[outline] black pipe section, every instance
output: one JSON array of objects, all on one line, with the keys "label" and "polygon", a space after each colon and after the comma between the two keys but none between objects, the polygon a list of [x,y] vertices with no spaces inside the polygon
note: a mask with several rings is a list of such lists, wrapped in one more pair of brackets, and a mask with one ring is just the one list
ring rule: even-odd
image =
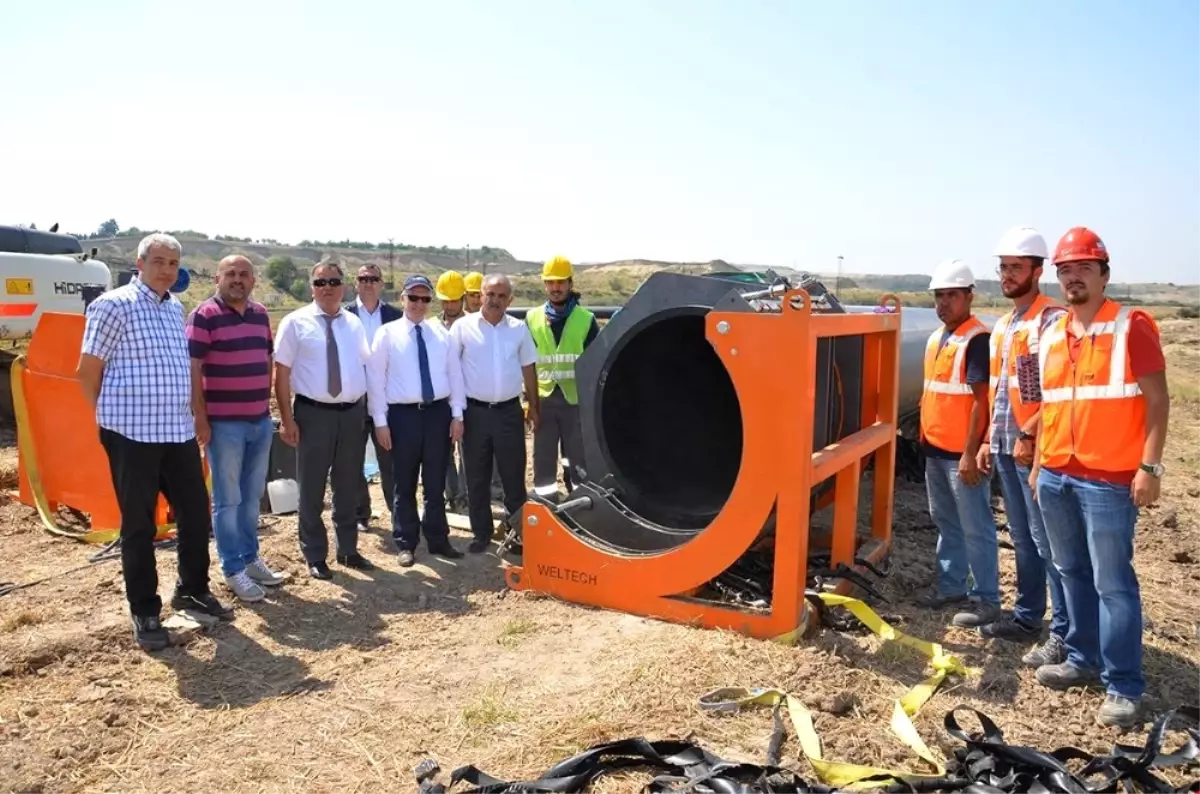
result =
[{"label": "black pipe section", "polygon": [[[612,318],[622,307],[614,306],[602,306],[598,307],[590,306],[583,307],[592,312],[597,319],[608,320]],[[537,307],[523,307],[510,307],[506,313],[511,316],[520,320],[524,320],[529,310]]]},{"label": "black pipe section", "polygon": [[[678,546],[705,529],[722,509],[734,487],[741,468],[743,427],[741,409],[731,378],[706,336],[705,317],[710,310],[775,313],[781,309],[778,299],[764,294],[762,285],[710,277],[661,272],[649,277],[576,362],[584,453],[582,482],[570,497],[591,496],[592,506],[564,518],[575,530],[603,544],[631,553],[661,551]],[[841,337],[818,343],[816,402],[811,405],[778,406],[780,411],[813,411],[815,449],[858,431],[861,414],[861,337]],[[844,311],[817,281],[803,285],[830,311]],[[788,370],[790,351],[780,350],[778,377],[800,377]]]},{"label": "black pipe section", "polygon": [[79,240],[71,235],[22,227],[0,225],[0,251],[4,252],[52,255],[73,255],[83,253],[83,248]]}]

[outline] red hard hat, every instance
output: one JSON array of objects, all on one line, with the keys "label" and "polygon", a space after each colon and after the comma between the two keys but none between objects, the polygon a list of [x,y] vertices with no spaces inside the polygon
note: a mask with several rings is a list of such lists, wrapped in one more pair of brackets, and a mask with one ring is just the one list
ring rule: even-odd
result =
[{"label": "red hard hat", "polygon": [[1059,240],[1054,253],[1053,262],[1056,266],[1064,263],[1078,261],[1092,261],[1109,262],[1109,254],[1103,241],[1096,233],[1085,227],[1079,226],[1071,229]]}]

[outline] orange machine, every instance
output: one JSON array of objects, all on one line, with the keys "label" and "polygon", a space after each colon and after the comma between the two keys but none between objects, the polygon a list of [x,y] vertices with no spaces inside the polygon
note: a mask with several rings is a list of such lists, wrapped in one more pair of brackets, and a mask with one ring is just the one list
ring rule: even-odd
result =
[{"label": "orange machine", "polygon": [[[91,542],[107,542],[118,537],[121,518],[112,484],[107,455],[100,443],[93,408],[88,404],[76,375],[86,318],[80,314],[46,313],[41,316],[26,354],[12,366],[12,388],[18,427],[20,499],[23,504],[37,507],[48,529],[76,536]],[[91,531],[85,535],[58,527],[54,516],[62,505],[90,515]],[[171,515],[166,500],[160,496],[156,517],[160,538],[170,534]]]},{"label": "orange machine", "polygon": [[[902,313],[890,295],[883,306],[846,310],[815,281],[802,290],[786,285],[754,292],[718,279],[662,273],[651,277],[577,362],[586,455],[574,490],[559,504],[530,500],[521,514],[523,562],[505,572],[510,588],[543,592],[565,600],[673,621],[787,641],[802,635],[817,615],[805,599],[811,582],[809,559],[820,556],[826,570],[842,565],[861,574],[890,552],[895,464],[901,387]],[[730,601],[722,584],[756,572],[767,597],[756,604]],[[869,534],[859,532],[860,485],[867,462],[873,463],[874,480]],[[826,503],[832,503],[831,532],[810,531],[810,518]],[[822,579],[821,590],[846,594],[853,583],[844,575]],[[923,347],[929,321],[910,336]]]}]

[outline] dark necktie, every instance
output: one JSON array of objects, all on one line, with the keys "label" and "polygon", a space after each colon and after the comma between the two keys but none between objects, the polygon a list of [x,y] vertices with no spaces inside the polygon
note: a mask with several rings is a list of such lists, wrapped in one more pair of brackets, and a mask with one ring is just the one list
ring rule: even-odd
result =
[{"label": "dark necktie", "polygon": [[423,336],[421,324],[414,326],[416,334],[422,393],[422,402],[429,403],[433,401],[434,395],[427,349]]},{"label": "dark necktie", "polygon": [[332,327],[332,323],[337,316],[322,315],[326,325],[327,384],[327,388],[331,397],[337,397],[342,391],[339,354]]}]

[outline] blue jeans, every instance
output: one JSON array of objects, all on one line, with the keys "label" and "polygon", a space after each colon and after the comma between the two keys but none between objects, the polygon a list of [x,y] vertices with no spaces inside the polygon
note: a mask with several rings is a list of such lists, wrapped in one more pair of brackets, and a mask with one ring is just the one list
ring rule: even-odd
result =
[{"label": "blue jeans", "polygon": [[1109,693],[1133,699],[1140,698],[1146,689],[1142,671],[1142,610],[1139,584],[1132,564],[1134,529],[1138,512],[1127,486],[1088,480],[1042,468],[1037,481],[1037,493],[1052,548],[1054,563],[1061,576],[1070,625],[1065,640],[1069,663],[1077,667],[1102,671],[1102,679]]},{"label": "blue jeans", "polygon": [[[944,597],[966,594],[974,600],[999,606],[997,529],[990,505],[990,479],[984,475],[976,486],[969,486],[958,477],[958,460],[927,457],[925,469],[930,515],[939,532],[937,556],[939,566],[938,595]],[[968,591],[968,569],[973,580]]]},{"label": "blue jeans", "polygon": [[207,453],[212,481],[213,529],[215,542],[223,573],[227,576],[240,572],[258,557],[258,524],[260,503],[265,487],[274,427],[270,417],[255,421],[212,421]]},{"label": "blue jeans", "polygon": [[1015,619],[1028,626],[1041,627],[1047,606],[1046,583],[1049,578],[1051,616],[1050,631],[1061,639],[1065,639],[1069,623],[1060,575],[1052,562],[1052,553],[1041,511],[1028,484],[1030,468],[1018,463],[1012,455],[998,454],[992,456],[994,469],[999,477],[1009,526],[1009,533],[1014,546],[1017,574],[1017,596],[1013,613]]}]

